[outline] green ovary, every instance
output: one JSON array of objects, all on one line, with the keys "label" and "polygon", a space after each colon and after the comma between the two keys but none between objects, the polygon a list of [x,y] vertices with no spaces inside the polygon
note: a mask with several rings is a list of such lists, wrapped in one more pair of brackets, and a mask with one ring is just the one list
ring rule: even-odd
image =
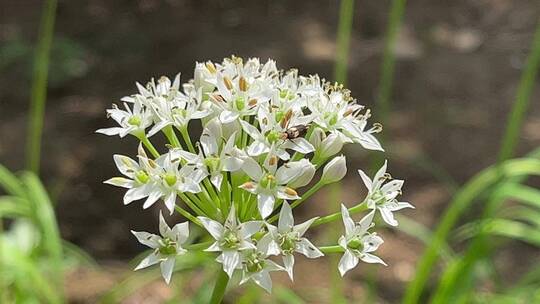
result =
[{"label": "green ovary", "polygon": [[149,181],[149,177],[145,170],[140,170],[136,173],[135,177],[137,181],[143,184],[145,184]]},{"label": "green ovary", "polygon": [[167,185],[172,186],[177,183],[177,179],[176,175],[170,173],[166,173],[163,178],[167,184]]},{"label": "green ovary", "polygon": [[135,116],[131,116],[128,120],[128,124],[135,126],[140,126],[141,122],[141,118],[137,115],[133,115]]},{"label": "green ovary", "polygon": [[161,245],[158,250],[160,254],[167,255],[172,255],[177,253],[176,247],[176,243],[172,240],[168,238],[166,238],[162,240],[160,245]]}]

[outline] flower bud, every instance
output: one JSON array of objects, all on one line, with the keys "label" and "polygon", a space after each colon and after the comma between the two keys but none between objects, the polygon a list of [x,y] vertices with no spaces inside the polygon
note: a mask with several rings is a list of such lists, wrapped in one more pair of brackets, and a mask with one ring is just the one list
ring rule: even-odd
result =
[{"label": "flower bud", "polygon": [[322,142],[326,137],[325,133],[324,132],[321,128],[317,127],[316,127],[308,139],[308,140],[314,147],[317,152],[320,148]]},{"label": "flower bud", "polygon": [[295,178],[288,183],[289,186],[293,188],[297,188],[302,187],[308,184],[313,178],[316,171],[316,170],[315,166],[307,159],[303,159],[297,162],[292,162],[287,165],[292,166],[300,166],[302,169],[302,173],[301,173]]},{"label": "flower bud", "polygon": [[338,181],[342,179],[345,175],[347,171],[346,165],[346,161],[345,156],[341,155],[332,159],[331,161],[326,164],[323,170],[321,181],[326,184],[333,183]]},{"label": "flower bud", "polygon": [[340,136],[341,135],[335,134],[337,133],[333,133],[328,136],[322,141],[320,146],[319,155],[324,159],[325,159],[336,154],[341,150],[343,146],[343,142]]}]

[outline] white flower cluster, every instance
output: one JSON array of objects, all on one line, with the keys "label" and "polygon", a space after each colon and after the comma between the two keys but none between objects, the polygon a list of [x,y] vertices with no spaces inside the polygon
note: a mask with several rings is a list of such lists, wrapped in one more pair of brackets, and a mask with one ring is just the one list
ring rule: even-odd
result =
[{"label": "white flower cluster", "polygon": [[[195,64],[194,79],[181,85],[179,75],[172,81],[165,76],[144,86],[137,84],[139,93],[122,98],[124,109],[114,106],[106,112],[119,126],[96,131],[108,135],[135,135],[141,142],[136,159],[116,154],[113,159],[123,177],[115,177],[105,182],[126,189],[124,204],[144,199],[143,208],[148,208],[161,199],[170,213],[177,211],[194,223],[206,229],[214,241],[205,251],[220,252],[217,260],[230,277],[238,270],[242,275],[242,283],[250,279],[267,290],[271,290],[270,271],[285,271],[293,278],[294,252],[310,258],[321,257],[326,249],[330,252],[345,252],[338,268],[342,274],[356,266],[359,260],[371,263],[385,263],[373,254],[382,242],[380,237],[370,231],[375,210],[379,210],[384,220],[391,225],[397,225],[392,212],[412,205],[396,201],[404,181],[391,179],[386,172],[386,163],[371,181],[361,170],[361,176],[369,191],[368,197],[351,209],[343,207],[341,212],[295,225],[292,210],[323,186],[341,180],[346,174],[345,156],[337,156],[345,144],[359,144],[366,149],[384,151],[373,134],[382,130],[379,124],[368,127],[369,110],[358,104],[342,86],[328,83],[316,76],[299,76],[297,70],[282,71],[277,69],[274,61],[270,60],[263,64],[256,57],[246,61],[234,56],[219,64],[210,62]],[[181,246],[188,239],[188,224],[183,222],[170,229],[160,215],[161,237],[144,232],[134,232],[139,241],[155,250],[136,269],[160,263],[164,279],[169,282],[176,257],[188,251]],[[316,247],[304,235],[310,226],[341,218],[345,225],[345,234],[335,246]],[[356,225],[350,217],[349,212],[373,210]],[[154,147],[149,138],[161,134],[169,141],[165,147]],[[282,257],[283,267],[269,258],[278,255]],[[311,182],[320,167],[322,171],[318,182]],[[194,132],[198,128],[202,131],[199,137]],[[310,185],[305,192],[297,190]],[[271,224],[278,219],[277,227]]]}]

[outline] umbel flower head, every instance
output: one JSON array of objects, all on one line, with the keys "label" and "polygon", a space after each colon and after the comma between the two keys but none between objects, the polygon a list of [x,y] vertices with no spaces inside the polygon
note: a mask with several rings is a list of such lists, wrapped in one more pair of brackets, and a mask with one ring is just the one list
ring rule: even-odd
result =
[{"label": "umbel flower head", "polygon": [[[200,245],[187,246],[188,222],[169,228],[160,214],[160,236],[144,232],[133,232],[140,242],[152,248],[152,253],[139,264],[138,269],[160,263],[163,276],[169,283],[175,262],[190,248],[216,253],[216,260],[228,277],[241,276],[240,284],[251,280],[270,293],[272,284],[270,272],[286,271],[293,280],[295,259],[305,257],[314,259],[338,252],[344,253],[338,268],[342,275],[354,268],[361,261],[369,263],[384,263],[373,252],[384,242],[374,231],[373,218],[380,214],[385,222],[393,226],[398,225],[392,213],[413,206],[398,200],[403,184],[402,180],[392,180],[386,170],[386,162],[372,180],[364,171],[358,171],[368,190],[368,196],[357,200],[351,208],[303,221],[295,221],[294,208],[308,201],[321,188],[344,178],[347,172],[347,158],[341,153],[345,145],[357,145],[364,149],[379,152],[384,151],[375,135],[383,129],[380,124],[368,122],[372,113],[353,98],[350,91],[339,84],[328,82],[316,75],[303,76],[295,69],[280,71],[273,60],[262,62],[257,58],[244,59],[233,56],[219,63],[207,61],[195,64],[193,79],[182,83],[178,73],[172,80],[163,76],[144,85],[137,83],[134,94],[121,99],[122,107],[115,105],[106,112],[115,124],[96,132],[122,138],[132,135],[140,142],[135,156],[117,155],[112,156],[121,175],[104,182],[125,189],[124,205],[141,199],[143,209],[158,205],[171,213],[175,211],[207,232]],[[308,229],[340,219],[345,223],[345,233],[330,246],[320,246],[307,236],[316,236],[316,231],[307,234]],[[357,225],[352,221],[351,214],[364,211],[369,211]],[[166,145],[153,145],[165,140]]]}]

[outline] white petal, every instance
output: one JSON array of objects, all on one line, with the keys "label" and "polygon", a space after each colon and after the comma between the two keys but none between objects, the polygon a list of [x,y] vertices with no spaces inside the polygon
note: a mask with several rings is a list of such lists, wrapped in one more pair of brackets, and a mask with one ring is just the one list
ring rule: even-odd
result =
[{"label": "white petal", "polygon": [[159,240],[161,240],[161,237],[157,236],[157,235],[142,231],[140,232],[134,231],[132,230],[131,232],[137,239],[140,243],[154,249],[158,247],[159,247]]},{"label": "white petal", "polygon": [[375,212],[375,210],[373,210],[361,219],[358,224],[362,232],[359,233],[362,234],[370,228]]},{"label": "white petal", "polygon": [[166,207],[170,212],[171,216],[173,213],[175,208],[176,198],[176,194],[175,192],[172,192],[165,198],[164,202]]},{"label": "white petal", "polygon": [[296,251],[304,255],[309,258],[317,258],[323,256],[324,256],[324,254],[306,238],[303,238],[298,242],[297,246]]},{"label": "white petal", "polygon": [[407,202],[398,202],[394,204],[396,205],[392,205],[391,211],[397,211],[406,208],[410,208],[415,209],[415,207],[409,203]]},{"label": "white petal", "polygon": [[361,260],[367,263],[379,263],[384,265],[387,266],[387,265],[383,260],[376,256],[368,253],[364,253],[361,258]]},{"label": "white petal", "polygon": [[359,259],[348,250],[346,250],[344,254],[340,260],[338,267],[341,276],[344,276],[346,272],[350,271],[349,270],[355,268],[359,261]]},{"label": "white petal", "polygon": [[371,192],[373,184],[370,178],[366,175],[364,171],[360,170],[358,170],[358,172],[362,179],[365,185],[369,192]]},{"label": "white petal", "polygon": [[263,219],[267,217],[272,213],[274,206],[275,200],[274,196],[266,194],[258,194],[257,199],[258,197],[258,208],[261,215]]},{"label": "white petal", "polygon": [[248,155],[253,156],[258,156],[264,153],[266,153],[270,150],[266,143],[259,141],[255,140],[247,149],[247,151]]},{"label": "white petal", "polygon": [[220,121],[225,124],[235,121],[239,116],[239,114],[238,113],[226,110],[222,112],[221,112],[219,116]]},{"label": "white petal", "polygon": [[155,253],[152,253],[146,257],[138,264],[134,270],[138,270],[154,265],[159,262],[161,261]]},{"label": "white petal", "polygon": [[126,178],[120,177],[114,177],[110,179],[103,182],[106,184],[108,184],[112,185],[129,189],[133,187],[134,187],[134,181]]},{"label": "white petal", "polygon": [[172,124],[168,121],[160,121],[151,128],[148,133],[147,137],[150,137],[154,135],[164,128],[165,127]]},{"label": "white petal", "polygon": [[129,157],[122,155],[115,154],[113,157],[115,163],[120,172],[124,175],[129,177],[133,177],[135,173],[135,172],[139,167],[138,163]]},{"label": "white petal", "polygon": [[169,284],[171,279],[172,275],[174,269],[175,259],[174,257],[170,257],[165,260],[166,261],[161,262],[160,266],[162,275],[166,283]]},{"label": "white petal", "polygon": [[224,251],[221,256],[222,257],[223,269],[228,275],[231,278],[234,271],[238,266],[240,262],[240,254],[236,251]]},{"label": "white petal", "polygon": [[283,202],[279,217],[278,227],[278,231],[281,232],[288,232],[291,230],[294,225],[294,220],[291,207],[290,206],[287,202]]},{"label": "white petal", "polygon": [[159,213],[159,230],[161,235],[165,237],[168,236],[168,235],[171,230],[164,218],[161,211]]},{"label": "white petal", "polygon": [[388,209],[384,207],[379,207],[378,209],[380,210],[383,220],[388,224],[392,226],[398,226],[398,224],[397,220],[395,220],[393,213]]},{"label": "white petal", "polygon": [[258,221],[247,221],[249,222],[242,223],[239,227],[241,234],[243,238],[247,238],[254,234],[260,230],[262,225],[262,222]]},{"label": "white petal", "polygon": [[244,161],[242,168],[243,170],[251,179],[255,181],[259,181],[263,173],[261,168],[259,164],[254,160],[251,158],[246,158]]},{"label": "white petal", "polygon": [[297,232],[300,235],[298,236],[303,236],[307,230],[311,225],[318,217],[314,218],[313,218],[295,226],[294,225],[293,231]]},{"label": "white petal", "polygon": [[260,131],[254,126],[243,120],[240,120],[241,125],[243,130],[252,138],[256,141],[263,138],[263,137]]},{"label": "white petal", "polygon": [[221,189],[221,184],[223,179],[223,175],[221,173],[217,173],[217,174],[212,175],[210,179],[211,182],[218,190]]},{"label": "white petal", "polygon": [[315,150],[313,146],[304,138],[295,138],[297,139],[290,140],[288,143],[287,147],[298,152],[303,154],[307,154],[312,152]]},{"label": "white petal", "polygon": [[177,224],[171,229],[172,236],[171,237],[176,240],[177,244],[182,244],[186,242],[189,236],[189,224],[188,222],[185,222]]},{"label": "white petal", "polygon": [[148,196],[148,194],[143,187],[138,187],[127,190],[123,198],[123,202],[125,206],[126,205],[134,201],[139,200],[147,196]]},{"label": "white petal", "polygon": [[223,227],[220,223],[211,219],[204,217],[198,217],[205,229],[211,234],[214,239],[219,240],[221,237],[223,233],[224,228]]},{"label": "white petal", "polygon": [[200,142],[202,146],[204,152],[206,157],[217,154],[218,150],[218,146],[217,139],[212,135],[208,129],[205,129],[203,133],[200,138]]},{"label": "white petal", "polygon": [[260,286],[264,289],[269,293],[271,293],[272,287],[272,283],[271,278],[268,272],[269,271],[262,271],[253,275],[252,278],[255,283]]},{"label": "white petal", "polygon": [[291,254],[287,254],[283,256],[284,269],[285,268],[292,282],[293,278],[293,274],[294,260],[294,256]]},{"label": "white petal", "polygon": [[356,137],[355,140],[359,142],[365,149],[379,151],[384,151],[379,141],[371,134],[366,132],[362,132],[360,137]]},{"label": "white petal", "polygon": [[148,197],[144,203],[143,205],[143,209],[146,209],[153,205],[162,195],[162,193],[158,190],[154,190]]},{"label": "white petal", "polygon": [[242,168],[243,162],[243,160],[237,157],[225,157],[223,160],[223,166],[222,170],[225,171],[233,172],[237,171]]},{"label": "white petal", "polygon": [[344,225],[345,229],[345,233],[346,235],[350,235],[353,232],[355,225],[349,214],[349,212],[346,206],[342,204],[341,205],[341,210],[342,218]]},{"label": "white petal", "polygon": [[111,128],[104,128],[96,130],[95,132],[98,133],[110,136],[119,135],[122,131],[123,133],[124,129],[119,127],[113,127]]}]

